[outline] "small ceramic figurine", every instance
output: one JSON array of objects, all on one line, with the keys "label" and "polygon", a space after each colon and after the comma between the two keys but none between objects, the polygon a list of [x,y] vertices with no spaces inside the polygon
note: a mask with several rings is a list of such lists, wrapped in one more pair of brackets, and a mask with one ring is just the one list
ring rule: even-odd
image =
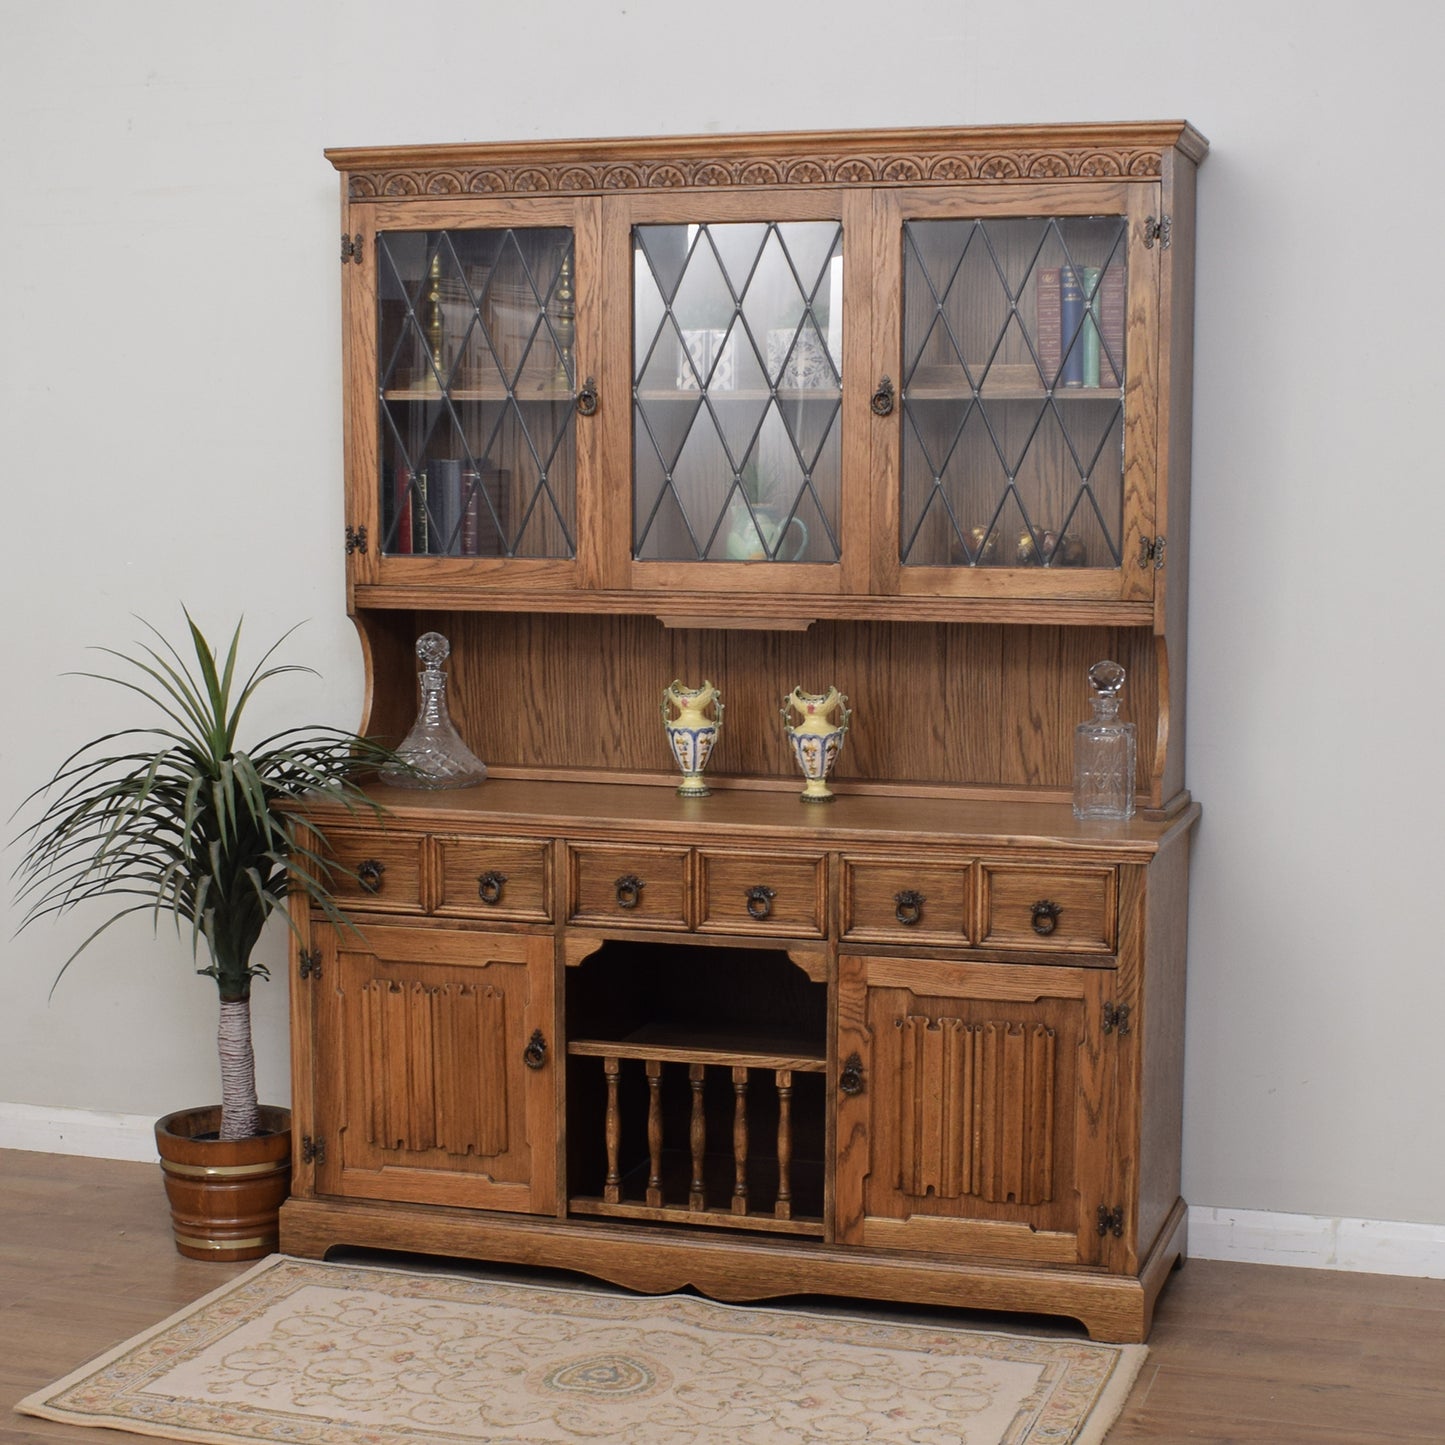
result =
[{"label": "small ceramic figurine", "polygon": [[[806,781],[801,797],[804,802],[832,802],[835,796],[827,785],[826,780],[841,750],[852,716],[846,697],[830,686],[825,695],[806,694],[798,686],[784,699],[781,710],[787,738]],[[797,722],[793,722],[789,712],[796,714]]]},{"label": "small ceramic figurine", "polygon": [[[660,708],[671,749],[683,776],[683,783],[676,789],[679,796],[696,798],[709,797],[710,791],[701,778],[716,741],[722,722],[724,707],[717,689],[706,679],[698,689],[688,688],[676,679],[662,692]],[[709,707],[714,708],[711,717],[707,711]]]}]

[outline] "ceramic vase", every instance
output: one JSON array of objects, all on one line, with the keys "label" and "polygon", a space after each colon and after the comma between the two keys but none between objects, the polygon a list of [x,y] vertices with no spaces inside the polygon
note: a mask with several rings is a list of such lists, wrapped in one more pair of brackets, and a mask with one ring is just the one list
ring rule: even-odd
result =
[{"label": "ceramic vase", "polygon": [[827,784],[827,779],[841,750],[852,716],[845,697],[833,686],[824,694],[809,694],[796,687],[783,701],[781,711],[789,744],[806,781],[801,797],[804,802],[824,803],[833,801],[835,796]]},{"label": "ceramic vase", "polygon": [[677,789],[679,797],[705,798],[711,794],[701,776],[712,753],[722,722],[724,707],[717,689],[706,679],[697,689],[684,686],[680,680],[674,680],[662,693],[660,708],[670,748],[684,779]]}]

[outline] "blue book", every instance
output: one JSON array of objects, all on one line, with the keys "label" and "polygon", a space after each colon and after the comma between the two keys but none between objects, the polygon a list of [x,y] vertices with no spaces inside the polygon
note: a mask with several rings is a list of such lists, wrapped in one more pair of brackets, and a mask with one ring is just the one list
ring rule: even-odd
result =
[{"label": "blue book", "polygon": [[1084,383],[1084,351],[1083,330],[1085,314],[1085,302],[1082,269],[1071,265],[1060,266],[1060,313],[1062,340],[1065,354],[1060,376],[1060,385],[1067,387],[1082,387]]}]

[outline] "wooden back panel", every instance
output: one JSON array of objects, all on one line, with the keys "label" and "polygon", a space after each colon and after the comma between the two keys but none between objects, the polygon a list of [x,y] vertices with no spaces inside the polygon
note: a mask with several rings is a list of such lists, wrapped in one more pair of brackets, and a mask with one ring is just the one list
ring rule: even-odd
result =
[{"label": "wooden back panel", "polygon": [[[661,690],[676,677],[693,687],[707,677],[719,687],[727,709],[709,771],[709,778],[786,786],[798,781],[778,713],[783,698],[795,685],[816,693],[836,684],[855,710],[852,727],[834,776],[838,782],[909,791],[945,788],[1066,796],[1071,786],[1073,728],[1089,714],[1087,667],[1105,657],[1117,659],[1128,671],[1123,716],[1139,725],[1138,791],[1141,805],[1159,807],[1161,705],[1156,640],[1148,629],[943,623],[819,622],[804,632],[667,629],[654,617],[541,613],[369,611],[358,616],[372,664],[404,670],[416,635],[435,628],[451,640],[449,698],[454,720],[470,746],[498,773],[654,775],[664,780],[674,774],[659,711]],[[399,739],[414,719],[414,703],[399,675],[374,688],[366,729]]]}]

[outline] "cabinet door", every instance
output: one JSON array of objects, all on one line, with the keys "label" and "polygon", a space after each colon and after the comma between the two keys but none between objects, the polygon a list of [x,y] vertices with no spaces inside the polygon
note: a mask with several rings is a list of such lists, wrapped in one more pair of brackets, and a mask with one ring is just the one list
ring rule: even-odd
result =
[{"label": "cabinet door", "polygon": [[631,277],[631,532],[617,537],[631,558],[630,585],[635,591],[823,593],[860,589],[866,581],[867,400],[849,375],[866,355],[872,208],[869,196],[823,190],[744,193],[721,198],[621,197],[608,203],[608,243],[627,250],[613,269]]},{"label": "cabinet door", "polygon": [[839,958],[836,1210],[838,1241],[870,1247],[1067,1265],[1122,1262],[1122,1241],[1098,1229],[1099,1209],[1119,1203],[1115,1036],[1104,1037],[1102,1011],[1116,974],[1109,969],[952,963],[845,954]]},{"label": "cabinet door", "polygon": [[597,365],[596,201],[550,199],[525,204],[478,201],[356,205],[350,210],[358,264],[345,267],[349,550],[354,584],[557,589],[578,585],[586,486],[594,438],[578,404],[587,377]]},{"label": "cabinet door", "polygon": [[1079,184],[880,191],[878,287],[897,304],[875,306],[876,368],[891,388],[873,432],[881,514],[875,577],[878,592],[911,595],[1142,601],[1152,598],[1154,567],[1147,540],[1153,538],[1158,449],[1159,252],[1151,228],[1161,206],[1157,183]]},{"label": "cabinet door", "polygon": [[555,1203],[556,1073],[549,1045],[553,1034],[552,940],[548,935],[501,934],[398,927],[368,927],[363,936],[315,926],[321,973],[312,980],[314,1135],[325,1150],[315,1169],[318,1194],[548,1213]]}]

